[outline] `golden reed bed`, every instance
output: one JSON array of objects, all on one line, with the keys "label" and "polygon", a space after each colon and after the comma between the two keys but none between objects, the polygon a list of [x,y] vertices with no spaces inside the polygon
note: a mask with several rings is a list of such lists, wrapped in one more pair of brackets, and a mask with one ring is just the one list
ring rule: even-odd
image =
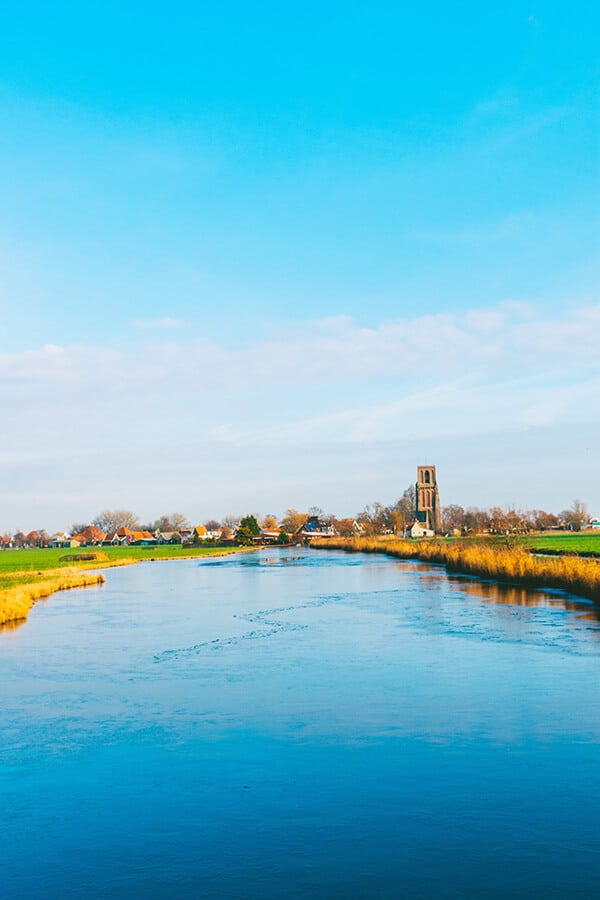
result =
[{"label": "golden reed bed", "polygon": [[[179,554],[175,557],[156,556],[112,558],[102,552],[72,554],[61,559],[72,559],[78,561],[79,565],[45,570],[26,569],[17,571],[0,572],[0,627],[9,623],[23,621],[36,601],[49,596],[58,591],[97,584],[105,582],[105,576],[96,573],[84,574],[86,571],[131,565],[144,561],[197,558],[198,553]],[[245,550],[254,551],[256,547],[219,550],[209,556],[223,556]]]},{"label": "golden reed bed", "polygon": [[403,559],[416,559],[445,565],[448,570],[490,579],[536,587],[557,588],[595,600],[600,600],[600,562],[575,556],[545,557],[535,556],[521,547],[503,547],[487,543],[463,544],[459,541],[448,543],[441,540],[410,541],[389,537],[376,538],[346,538],[324,539],[312,542],[311,546],[318,548],[342,549],[351,552],[383,553],[390,556]]},{"label": "golden reed bed", "polygon": [[105,579],[104,575],[97,573],[89,573],[62,569],[47,571],[42,578],[33,582],[14,586],[0,590],[0,625],[13,621],[25,619],[36,601],[49,596],[58,591],[104,583]]}]

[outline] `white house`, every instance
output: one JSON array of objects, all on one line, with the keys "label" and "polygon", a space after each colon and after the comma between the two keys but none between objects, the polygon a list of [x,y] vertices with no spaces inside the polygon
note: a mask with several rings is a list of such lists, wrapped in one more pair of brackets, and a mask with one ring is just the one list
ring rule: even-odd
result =
[{"label": "white house", "polygon": [[435,533],[433,530],[427,528],[419,522],[415,520],[415,522],[409,524],[407,531],[412,538],[433,537]]}]

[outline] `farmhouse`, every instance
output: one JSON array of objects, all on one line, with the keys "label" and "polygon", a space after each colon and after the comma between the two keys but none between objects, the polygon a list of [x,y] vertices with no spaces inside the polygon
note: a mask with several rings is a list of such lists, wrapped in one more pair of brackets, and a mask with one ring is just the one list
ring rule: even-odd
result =
[{"label": "farmhouse", "polygon": [[276,530],[262,529],[261,527],[259,534],[253,538],[254,542],[258,544],[275,544],[279,537],[280,531]]},{"label": "farmhouse", "polygon": [[294,533],[294,538],[309,542],[311,539],[332,537],[336,536],[336,531],[333,525],[324,521],[317,515],[311,517]]},{"label": "farmhouse", "polygon": [[176,531],[162,532],[158,529],[154,534],[156,539],[159,544],[180,544],[182,541],[181,534]]},{"label": "farmhouse", "polygon": [[94,525],[88,525],[83,531],[75,535],[73,535],[71,540],[78,542],[78,545],[98,545],[105,542],[106,534]]},{"label": "farmhouse", "polygon": [[433,537],[435,533],[432,529],[427,528],[418,521],[407,523],[407,533],[411,538]]}]

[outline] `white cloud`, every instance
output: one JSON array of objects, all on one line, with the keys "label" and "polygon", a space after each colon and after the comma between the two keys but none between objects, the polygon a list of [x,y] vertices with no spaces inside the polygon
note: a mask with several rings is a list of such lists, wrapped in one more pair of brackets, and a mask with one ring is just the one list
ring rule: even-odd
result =
[{"label": "white cloud", "polygon": [[20,353],[0,354],[0,372],[5,384],[13,387],[22,382],[60,383],[73,389],[93,386],[101,391],[153,388],[197,395],[217,390],[238,392],[245,389],[282,385],[345,385],[386,378],[405,378],[428,384],[468,375],[488,381],[527,374],[558,372],[558,379],[600,365],[600,305],[589,305],[557,314],[523,303],[509,301],[493,307],[472,308],[461,313],[443,313],[382,322],[374,328],[362,327],[346,316],[299,323],[233,349],[205,341],[170,341],[116,351],[107,347],[50,345]]},{"label": "white cloud", "polygon": [[[505,465],[525,451],[535,431],[549,430],[544,466],[564,466],[565,448],[553,450],[561,436],[590,428],[598,441],[600,428],[589,412],[600,408],[600,305],[589,305],[558,313],[514,301],[497,306],[436,315],[418,315],[363,328],[347,316],[299,323],[234,349],[204,341],[177,341],[124,348],[50,345],[20,353],[0,354],[5,442],[1,451],[0,510],[17,509],[18,499],[37,480],[31,504],[38,503],[60,484],[76,498],[84,487],[92,513],[109,504],[136,506],[157,491],[173,495],[173,506],[184,506],[188,492],[250,496],[248,484],[266,482],[277,458],[277,478],[287,480],[291,470],[325,453],[329,461],[326,473],[311,463],[311,481],[347,478],[348,490],[364,491],[365,475],[358,479],[348,460],[373,453],[390,460],[408,441],[413,448],[463,442],[464,452],[477,440],[477,453],[496,453],[500,434],[513,433]],[[13,517],[0,523],[0,528],[18,525]],[[353,501],[357,508],[370,497]]]},{"label": "white cloud", "polygon": [[147,330],[159,330],[180,329],[185,326],[185,321],[181,319],[175,318],[168,316],[162,316],[164,317],[146,318],[135,317],[131,322],[131,326],[136,329]]}]

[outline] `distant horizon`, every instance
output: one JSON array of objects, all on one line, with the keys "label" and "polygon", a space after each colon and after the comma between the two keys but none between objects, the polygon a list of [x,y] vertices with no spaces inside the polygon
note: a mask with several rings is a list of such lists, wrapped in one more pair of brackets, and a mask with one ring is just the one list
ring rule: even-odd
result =
[{"label": "distant horizon", "polygon": [[[172,506],[147,516],[139,514],[138,510],[120,504],[104,505],[87,518],[74,516],[67,521],[51,528],[40,522],[31,527],[12,526],[0,526],[0,534],[36,531],[43,530],[49,534],[64,531],[68,533],[73,523],[91,525],[106,510],[124,510],[135,515],[140,526],[152,524],[162,516],[183,514],[192,526],[213,520],[222,523],[229,518],[240,519],[246,515],[255,515],[260,522],[268,516],[273,516],[280,522],[287,510],[294,509],[309,515],[311,509],[321,509],[323,516],[339,519],[350,518],[356,519],[368,506],[378,503],[391,507],[400,499],[404,491],[416,482],[409,482],[398,492],[398,496],[393,499],[372,498],[352,512],[343,512],[315,503],[304,505],[289,504],[282,509],[270,508],[264,511],[258,509],[230,510],[224,513],[195,516],[189,515],[185,508]],[[491,503],[487,504],[463,503],[459,500],[445,501],[441,496],[441,508],[457,505],[467,510],[471,509],[486,510],[496,507],[506,510],[511,509],[523,512],[541,510],[558,516],[569,509],[574,502],[581,501],[587,507],[590,517],[598,515],[584,497],[574,497],[560,508],[553,508],[547,505],[528,506],[516,503]]]}]

